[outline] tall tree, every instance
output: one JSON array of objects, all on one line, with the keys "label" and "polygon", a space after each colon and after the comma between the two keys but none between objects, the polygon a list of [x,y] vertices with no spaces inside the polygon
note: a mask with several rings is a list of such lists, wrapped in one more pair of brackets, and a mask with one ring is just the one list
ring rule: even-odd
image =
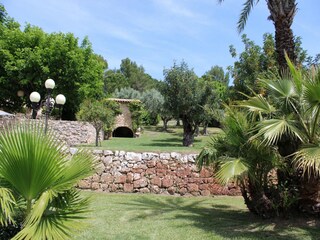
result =
[{"label": "tall tree", "polygon": [[3,4],[0,3],[0,23],[4,23],[6,19],[7,13],[5,7],[4,8]]},{"label": "tall tree", "polygon": [[163,93],[165,100],[168,104],[167,106],[174,116],[181,118],[183,125],[183,146],[192,146],[194,139],[194,134],[196,129],[201,121],[201,115],[203,110],[202,106],[206,103],[206,94],[202,91],[202,87],[198,78],[192,69],[189,69],[188,65],[183,61],[179,64],[175,63],[170,69],[164,69],[164,86]]},{"label": "tall tree", "polygon": [[115,69],[113,70],[107,70],[104,74],[104,91],[106,95],[109,95],[113,93],[117,90],[119,90],[123,88],[127,88],[129,87],[129,83],[126,78],[120,71],[120,70]]},{"label": "tall tree", "polygon": [[150,89],[142,93],[141,99],[145,109],[146,109],[148,114],[149,124],[153,125],[157,125],[158,123],[158,118],[161,111],[163,107],[164,103],[164,98],[160,92],[158,90],[154,89]]},{"label": "tall tree", "polygon": [[[284,52],[286,51],[291,61],[296,62],[296,57],[295,49],[294,36],[291,28],[297,9],[297,4],[295,0],[266,0],[267,5],[270,13],[268,19],[272,21],[274,25],[275,29],[275,43],[277,55],[277,60],[280,69],[287,69],[287,64],[285,58]],[[249,14],[250,16],[251,11],[256,4],[260,2],[259,0],[245,0],[238,22],[238,31],[242,32],[246,24]],[[225,0],[218,0],[219,3],[221,3]]]},{"label": "tall tree", "polygon": [[157,80],[153,79],[150,75],[146,74],[144,69],[143,66],[138,66],[136,62],[132,61],[128,58],[121,60],[120,71],[123,75],[124,75],[128,82],[130,87],[141,92],[146,91],[144,90],[150,89],[156,86],[157,82]]},{"label": "tall tree", "polygon": [[252,94],[252,90],[256,92],[260,92],[261,91],[260,87],[257,83],[257,79],[261,76],[269,72],[277,72],[278,70],[276,62],[274,43],[273,35],[269,34],[264,34],[263,39],[263,46],[261,47],[257,45],[244,34],[242,36],[242,40],[244,47],[244,51],[239,54],[236,53],[236,49],[232,46],[230,46],[230,52],[232,57],[237,58],[233,65],[230,69],[231,74],[234,79],[234,85],[230,92],[232,101],[246,98],[243,94],[250,95]]},{"label": "tall tree", "polygon": [[[63,93],[68,99],[64,107],[62,115],[63,119],[75,119],[75,115],[83,98],[99,98],[103,97],[103,73],[108,64],[102,57],[94,54],[89,39],[85,38],[80,45],[79,40],[70,33],[57,33],[47,34],[40,28],[28,25],[22,30],[18,24],[12,20],[1,26],[0,43],[0,107],[9,111],[19,111],[24,104],[29,104],[28,95],[33,91],[38,91],[44,98],[46,91],[44,85],[44,81],[48,78],[53,78],[56,82],[56,87],[54,93]],[[18,90],[23,90],[25,94],[24,98],[19,98],[16,94]]]}]

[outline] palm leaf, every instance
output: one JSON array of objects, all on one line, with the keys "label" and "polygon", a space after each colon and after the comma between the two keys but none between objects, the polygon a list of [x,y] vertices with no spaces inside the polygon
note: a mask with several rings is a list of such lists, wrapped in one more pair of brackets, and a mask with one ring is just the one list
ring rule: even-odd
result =
[{"label": "palm leaf", "polygon": [[222,164],[221,164],[220,168],[217,172],[215,176],[222,184],[226,184],[229,180],[234,178],[239,177],[245,173],[248,169],[248,168],[244,162],[244,159],[240,158],[222,157],[223,158],[219,158],[225,162]]},{"label": "palm leaf", "polygon": [[61,172],[63,168],[63,160],[61,157],[60,146],[55,140],[54,136],[50,134],[46,135],[43,134],[43,127],[32,124],[26,124],[21,126],[15,126],[6,130],[4,134],[0,136],[0,150],[2,154],[0,156],[0,175],[8,181],[14,188],[18,192],[26,199],[31,200],[35,198],[49,187],[54,185],[57,180],[61,177]]},{"label": "palm leaf", "polygon": [[286,100],[287,103],[288,101],[288,100],[293,98],[297,96],[295,87],[293,83],[290,79],[273,80],[263,79],[264,80],[260,80],[273,95],[276,98],[280,98]]},{"label": "palm leaf", "polygon": [[217,154],[217,150],[215,149],[213,144],[210,144],[210,145],[203,148],[199,154],[196,159],[196,163],[199,168],[201,168],[205,166],[208,166],[213,163],[216,158]]},{"label": "palm leaf", "polygon": [[297,69],[291,61],[287,54],[288,53],[285,53],[285,57],[291,74],[293,79],[293,81],[295,84],[296,89],[298,94],[301,95],[303,87],[303,77],[302,72]]},{"label": "palm leaf", "polygon": [[320,146],[316,145],[310,145],[308,146],[304,146],[297,152],[296,153],[294,157],[294,163],[296,168],[298,169],[302,169],[304,174],[307,174],[307,176],[315,175],[319,176],[320,174]]},{"label": "palm leaf", "polygon": [[247,108],[249,111],[259,113],[263,113],[270,114],[274,112],[275,112],[275,110],[274,106],[270,105],[268,101],[260,94],[257,95],[253,97],[251,97],[247,100],[239,102],[239,106]]},{"label": "palm leaf", "polygon": [[[25,228],[16,235],[12,240],[29,239],[53,239],[51,240],[60,239],[67,239],[71,238],[70,232],[74,232],[83,226],[82,219],[86,218],[86,214],[88,211],[88,198],[82,198],[78,190],[71,190],[59,195],[52,199],[51,198],[50,194],[45,194],[43,199],[37,203],[34,209],[36,209],[42,205],[48,204],[46,211],[43,212],[41,218],[35,217],[31,217],[27,222]],[[33,210],[31,215],[38,215],[37,210]],[[41,203],[41,201],[47,202],[45,204]]]},{"label": "palm leaf", "polygon": [[95,172],[96,163],[90,154],[81,151],[69,158],[63,150],[63,146],[57,139],[53,132],[44,133],[43,125],[25,123],[25,124],[11,127],[6,129],[0,136],[0,176],[10,188],[12,195],[3,189],[0,193],[0,202],[2,209],[6,209],[0,215],[0,221],[8,221],[11,216],[11,202],[12,196],[17,196],[15,204],[23,203],[25,207],[20,209],[25,211],[26,218],[24,228],[12,239],[66,239],[73,232],[77,229],[78,221],[84,217],[88,203],[88,199],[82,199],[77,191],[69,190],[81,179],[87,177]]},{"label": "palm leaf", "polygon": [[240,17],[238,21],[238,31],[240,34],[243,30],[247,22],[248,16],[250,15],[251,11],[254,6],[254,4],[256,4],[260,1],[258,0],[246,0],[244,4],[243,3],[243,8],[241,12]]},{"label": "palm leaf", "polygon": [[14,208],[16,204],[15,199],[10,189],[2,187],[0,187],[0,209],[1,207],[0,216],[0,226],[5,226],[9,223],[14,223],[14,219],[13,216],[14,212]]},{"label": "palm leaf", "polygon": [[251,138],[251,140],[262,136],[264,140],[268,145],[272,145],[277,143],[280,139],[282,136],[287,134],[296,137],[301,140],[305,137],[304,135],[296,125],[296,121],[291,119],[290,116],[284,116],[283,118],[277,119],[276,118],[272,119],[268,119],[261,122],[257,125],[257,129],[259,129],[258,133]]},{"label": "palm leaf", "polygon": [[79,181],[85,178],[94,174],[98,163],[98,161],[93,160],[92,154],[83,150],[81,150],[77,152],[77,153],[73,155],[71,159],[67,159],[65,162],[63,169],[61,173],[61,177],[55,184],[54,188],[58,191],[62,191],[67,190],[76,185],[78,181]]}]

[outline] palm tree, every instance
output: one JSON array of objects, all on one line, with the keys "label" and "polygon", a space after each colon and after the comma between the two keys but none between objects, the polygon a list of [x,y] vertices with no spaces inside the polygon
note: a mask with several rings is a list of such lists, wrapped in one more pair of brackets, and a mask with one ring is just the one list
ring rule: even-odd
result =
[{"label": "palm tree", "polygon": [[[211,165],[216,171],[215,177],[223,184],[231,180],[236,182],[239,186],[246,205],[250,211],[262,217],[267,218],[275,215],[282,206],[279,202],[279,196],[277,199],[273,191],[274,187],[270,182],[268,176],[272,170],[279,165],[277,154],[272,148],[267,148],[257,139],[251,142],[250,138],[253,136],[252,131],[254,122],[249,119],[246,112],[226,107],[226,115],[222,123],[224,134],[217,137],[212,140],[207,147],[203,149],[197,158],[197,164],[201,167]],[[275,204],[277,200],[279,204]]]},{"label": "palm tree", "polygon": [[225,182],[232,178],[238,181],[241,191],[249,210],[262,216],[266,217],[281,213],[285,214],[298,207],[302,211],[313,213],[320,213],[320,83],[320,69],[314,69],[307,73],[294,67],[293,63],[286,57],[290,73],[275,80],[264,79],[259,81],[266,89],[265,95],[258,94],[238,103],[237,107],[242,107],[246,114],[238,111],[229,111],[223,124],[225,135],[217,139],[201,152],[197,159],[199,166],[214,162],[216,170],[216,176],[221,182]]},{"label": "palm tree", "polygon": [[12,239],[68,239],[72,233],[79,229],[80,224],[85,215],[88,210],[88,199],[81,196],[78,190],[74,188],[78,181],[93,174],[96,164],[91,155],[81,151],[71,157],[67,154],[62,143],[57,140],[55,134],[51,133],[44,134],[43,127],[36,124],[26,124],[8,127],[1,133],[0,138],[0,205],[1,209],[0,216],[0,225],[2,229],[9,225],[15,225],[19,231]]},{"label": "palm tree", "polygon": [[[288,55],[292,62],[296,62],[295,46],[293,33],[291,27],[295,14],[297,10],[297,5],[295,0],[266,0],[267,5],[270,13],[268,19],[272,21],[275,27],[275,42],[277,55],[277,59],[280,69],[287,69],[287,67],[284,52],[286,51]],[[246,24],[248,18],[253,8],[260,0],[246,0],[243,5],[243,8],[241,12],[240,17],[238,21],[238,31],[242,32]],[[218,0],[219,3],[221,3],[225,0]]]},{"label": "palm tree", "polygon": [[286,181],[291,184],[290,188],[297,187],[299,191],[299,205],[302,210],[314,213],[320,211],[320,133],[319,125],[320,123],[320,69],[313,69],[309,72],[304,72],[294,67],[293,63],[286,57],[290,72],[287,76],[276,80],[261,80],[267,91],[267,97],[259,96],[263,104],[258,105],[257,97],[252,97],[240,104],[248,109],[252,113],[261,117],[261,121],[258,121],[256,126],[257,132],[253,137],[253,139],[262,137],[265,144],[269,146],[277,146],[279,153],[284,157],[284,161],[288,172],[278,175],[279,181]]}]

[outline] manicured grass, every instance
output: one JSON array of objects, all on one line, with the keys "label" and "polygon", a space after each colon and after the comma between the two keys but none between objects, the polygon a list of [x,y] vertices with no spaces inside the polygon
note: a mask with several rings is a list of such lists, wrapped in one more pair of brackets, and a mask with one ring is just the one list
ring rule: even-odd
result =
[{"label": "manicured grass", "polygon": [[[201,150],[210,139],[210,138],[216,134],[220,134],[222,130],[218,128],[209,128],[209,136],[205,136],[201,135],[195,138],[194,145],[193,147],[182,147],[182,141],[183,135],[181,127],[175,127],[171,126],[168,132],[161,131],[161,127],[148,126],[144,128],[143,132],[140,137],[136,138],[113,138],[101,142],[101,149],[116,150],[130,151],[137,152],[171,152],[194,153],[199,153]],[[94,147],[94,145],[82,145],[88,147]]]},{"label": "manicured grass", "polygon": [[73,238],[79,240],[102,240],[106,239],[115,240],[123,240],[132,239],[142,240],[147,239],[162,240],[197,240],[212,239],[216,240],[225,239],[253,240],[270,239],[290,239],[292,240],[311,239],[315,240],[320,238],[319,230],[320,222],[310,219],[299,219],[295,218],[290,220],[262,220],[248,212],[241,197],[230,197],[226,196],[208,197],[177,197],[156,195],[124,194],[113,194],[84,192],[83,194],[92,196],[92,205],[93,211],[91,214],[88,228]]}]

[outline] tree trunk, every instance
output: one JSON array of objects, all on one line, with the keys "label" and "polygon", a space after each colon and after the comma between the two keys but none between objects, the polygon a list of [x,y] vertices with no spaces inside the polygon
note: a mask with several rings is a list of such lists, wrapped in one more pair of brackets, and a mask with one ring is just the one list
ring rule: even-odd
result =
[{"label": "tree trunk", "polygon": [[180,119],[178,117],[176,124],[176,126],[181,126],[180,121]]},{"label": "tree trunk", "polygon": [[285,51],[288,55],[288,56],[293,63],[296,64],[296,59],[294,38],[291,26],[293,22],[294,16],[296,12],[296,5],[295,0],[268,0],[267,2],[270,13],[269,19],[273,21],[275,28],[275,41],[277,57],[277,61],[279,65],[280,69],[280,75],[282,71],[288,69],[288,67],[285,58]]},{"label": "tree trunk", "polygon": [[240,184],[240,189],[246,205],[248,207],[249,211],[261,217],[266,218],[270,218],[276,215],[276,213],[271,200],[269,199],[263,191],[259,190],[257,191],[254,186],[250,181],[246,183],[244,183],[244,182]]},{"label": "tree trunk", "polygon": [[298,205],[299,203],[299,208],[302,212],[306,212],[312,214],[319,214],[320,212],[320,178],[315,176],[314,174],[310,176],[302,178],[301,182],[301,186],[299,188],[299,194],[300,192],[299,200]]},{"label": "tree trunk", "polygon": [[208,135],[208,124],[206,123],[204,123],[203,130],[203,135]]},{"label": "tree trunk", "polygon": [[183,146],[191,147],[193,146],[194,138],[194,130],[191,123],[190,123],[186,117],[182,117],[183,129],[184,130],[183,135]]},{"label": "tree trunk", "polygon": [[99,140],[99,136],[100,128],[96,128],[96,138],[95,142],[96,146],[98,146]]},{"label": "tree trunk", "polygon": [[166,131],[167,133],[168,129],[168,125],[169,119],[167,118],[162,118],[163,124],[163,131]]},{"label": "tree trunk", "polygon": [[194,136],[198,137],[200,133],[199,125],[197,125],[195,129],[195,132]]}]

